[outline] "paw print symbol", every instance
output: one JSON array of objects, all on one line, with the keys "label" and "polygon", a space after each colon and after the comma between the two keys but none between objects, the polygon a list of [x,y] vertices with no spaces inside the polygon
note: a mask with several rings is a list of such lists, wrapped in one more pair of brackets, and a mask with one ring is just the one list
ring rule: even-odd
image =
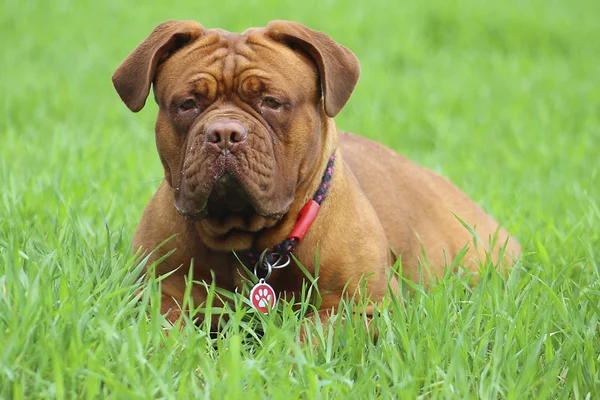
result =
[{"label": "paw print symbol", "polygon": [[275,292],[271,286],[263,282],[261,282],[253,288],[250,294],[250,299],[252,304],[254,308],[266,314],[270,309],[274,308],[275,304]]},{"label": "paw print symbol", "polygon": [[262,308],[266,308],[270,307],[271,302],[272,298],[272,294],[265,288],[260,288],[254,296],[257,303],[258,303],[258,307]]}]

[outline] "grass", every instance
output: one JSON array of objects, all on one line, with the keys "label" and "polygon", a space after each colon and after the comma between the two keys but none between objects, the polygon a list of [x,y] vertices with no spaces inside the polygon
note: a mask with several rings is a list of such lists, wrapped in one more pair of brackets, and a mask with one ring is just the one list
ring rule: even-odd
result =
[{"label": "grass", "polygon": [[[474,0],[410,2],[242,2],[238,4],[186,2],[156,4],[64,1],[43,2],[4,0],[0,28],[3,40],[0,142],[0,398],[392,398],[600,398],[600,173],[597,160],[600,134],[600,10],[595,0],[480,3]],[[111,87],[110,76],[115,67],[158,23],[171,18],[198,20],[206,26],[239,31],[277,19],[294,19],[324,31],[354,50],[361,61],[363,74],[351,101],[337,119],[339,127],[368,136],[449,177],[515,234],[523,245],[524,257],[507,280],[489,270],[480,284],[470,288],[463,278],[450,275],[426,292],[417,287],[406,299],[381,308],[375,319],[381,339],[373,345],[358,315],[348,323],[310,330],[318,347],[297,344],[301,321],[288,303],[268,317],[254,316],[244,307],[237,308],[223,334],[213,338],[204,327],[163,332],[157,302],[157,283],[152,281],[145,296],[156,300],[148,307],[137,302],[139,262],[130,255],[131,237],[145,204],[163,176],[153,141],[153,120],[157,109],[152,102],[138,115],[130,114]]]}]

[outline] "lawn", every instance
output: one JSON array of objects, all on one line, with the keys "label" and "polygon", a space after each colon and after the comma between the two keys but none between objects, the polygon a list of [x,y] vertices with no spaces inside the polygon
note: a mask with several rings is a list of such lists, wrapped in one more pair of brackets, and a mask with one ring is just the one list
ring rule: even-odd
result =
[{"label": "lawn", "polygon": [[[0,13],[2,44],[0,148],[0,398],[205,398],[220,399],[251,398],[490,398],[600,398],[600,75],[600,6],[596,0],[483,2],[474,0],[405,2],[278,1],[211,4],[197,1],[149,3],[108,0],[101,2],[4,0]],[[312,330],[315,346],[301,346],[296,339],[303,320],[287,303],[266,318],[239,307],[221,335],[210,335],[207,327],[175,329],[166,336],[156,302],[137,302],[139,263],[130,253],[132,235],[144,207],[161,180],[163,172],[155,149],[153,129],[156,106],[151,100],[140,114],[129,113],[114,91],[109,78],[119,63],[158,23],[168,19],[194,19],[206,26],[238,31],[276,19],[293,19],[325,32],[354,51],[362,63],[362,75],[354,95],[337,119],[338,127],[370,137],[447,176],[515,234],[525,253],[508,279],[488,270],[480,284],[472,287],[452,274],[430,289],[413,288],[405,298],[381,309],[375,320],[381,338],[373,344],[358,316],[344,325]],[[150,280],[145,296],[157,300],[156,280]]]}]

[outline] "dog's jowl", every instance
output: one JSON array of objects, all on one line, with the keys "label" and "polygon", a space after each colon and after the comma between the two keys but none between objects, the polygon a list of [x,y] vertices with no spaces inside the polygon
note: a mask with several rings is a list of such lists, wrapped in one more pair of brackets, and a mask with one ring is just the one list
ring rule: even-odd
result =
[{"label": "dog's jowl", "polygon": [[[440,275],[466,245],[463,265],[474,272],[489,253],[497,265],[508,268],[521,251],[517,242],[474,202],[448,180],[381,145],[354,134],[339,132],[333,119],[349,100],[360,74],[359,62],[352,52],[326,35],[294,22],[276,21],[240,34],[217,29],[206,29],[194,21],[169,21],[160,25],[126,58],[113,75],[113,84],[124,103],[134,112],[142,110],[151,89],[159,108],[155,128],[158,151],[166,176],[145,210],[134,237],[134,251],[152,252],[151,261],[173,252],[156,267],[159,275],[170,274],[162,281],[163,309],[171,320],[180,314],[175,304],[182,304],[189,268],[193,268],[194,279],[212,282],[228,291],[241,290],[243,278],[256,274],[280,299],[299,294],[306,276],[291,257],[295,256],[310,273],[315,273],[315,255],[318,248],[319,264],[318,286],[322,297],[321,310],[336,307],[345,290],[352,295],[366,277],[367,295],[377,302],[389,288],[398,289],[397,279],[390,276],[392,264],[399,255],[404,276],[427,283]],[[276,302],[262,286],[253,291],[256,307],[269,307]],[[201,304],[206,296],[203,285],[195,285],[191,291],[196,305]],[[461,220],[476,231],[479,243]],[[156,247],[170,237],[166,245]]]}]

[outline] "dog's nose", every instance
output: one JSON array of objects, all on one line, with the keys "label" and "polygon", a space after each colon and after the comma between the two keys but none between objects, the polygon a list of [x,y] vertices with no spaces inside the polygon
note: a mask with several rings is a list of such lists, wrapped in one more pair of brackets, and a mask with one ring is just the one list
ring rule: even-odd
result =
[{"label": "dog's nose", "polygon": [[206,142],[216,145],[221,150],[226,150],[234,151],[241,143],[245,141],[248,135],[248,129],[239,122],[229,120],[231,121],[221,121],[213,123],[206,129],[205,138]]}]

